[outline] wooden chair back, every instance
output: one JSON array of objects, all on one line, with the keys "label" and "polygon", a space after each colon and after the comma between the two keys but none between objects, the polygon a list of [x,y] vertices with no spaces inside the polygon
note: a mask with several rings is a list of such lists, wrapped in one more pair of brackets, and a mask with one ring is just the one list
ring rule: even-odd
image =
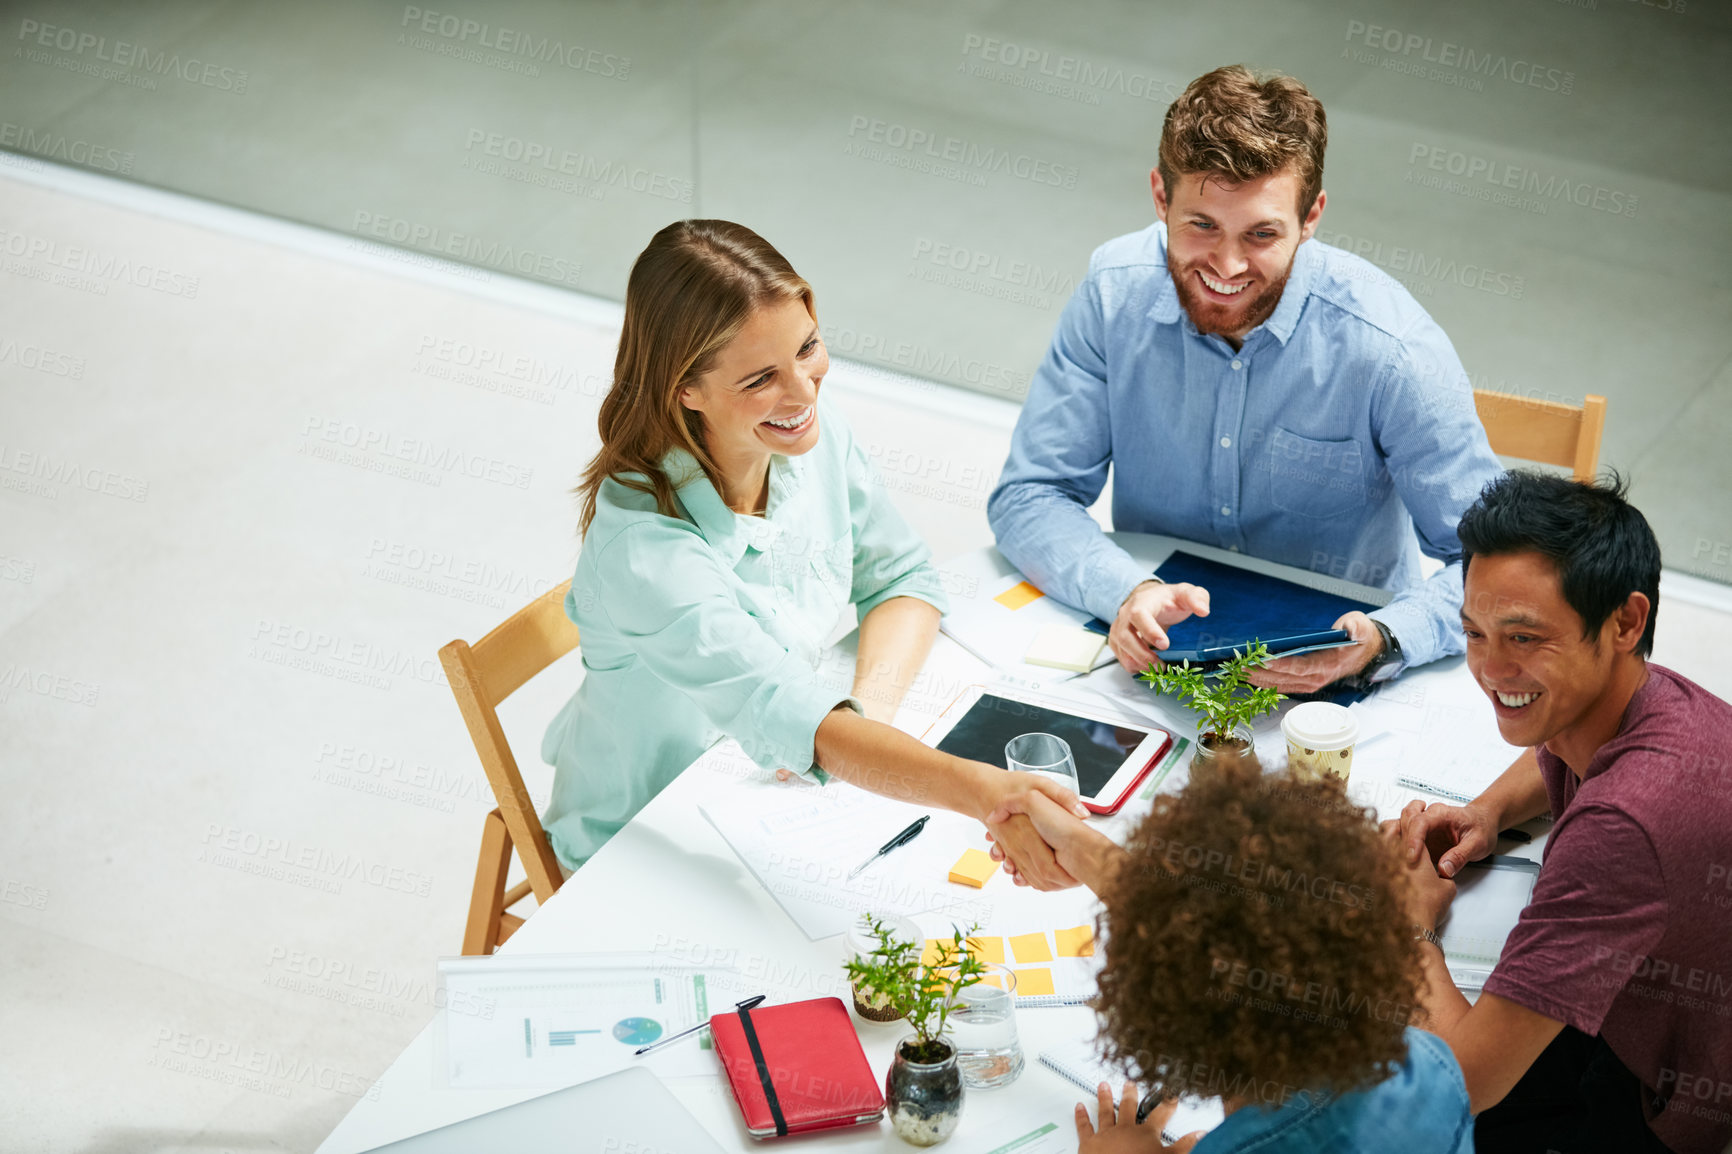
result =
[{"label": "wooden chair back", "polygon": [[1573,479],[1590,482],[1596,474],[1606,411],[1605,397],[1588,394],[1582,406],[1474,389],[1476,409],[1494,454],[1572,468]]},{"label": "wooden chair back", "polygon": [[[496,714],[497,706],[542,670],[579,645],[579,631],[563,611],[569,581],[536,598],[474,644],[455,639],[438,652],[457,704],[499,806],[484,819],[482,844],[462,953],[488,954],[524,921],[506,911],[531,893],[543,904],[559,889],[564,878]],[[514,848],[524,868],[526,880],[507,892],[504,884]]]}]

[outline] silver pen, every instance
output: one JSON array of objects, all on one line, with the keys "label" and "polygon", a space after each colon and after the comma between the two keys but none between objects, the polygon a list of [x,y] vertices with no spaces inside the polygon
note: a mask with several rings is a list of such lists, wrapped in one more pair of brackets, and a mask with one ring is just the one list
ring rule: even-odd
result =
[{"label": "silver pen", "polygon": [[1465,805],[1471,802],[1473,798],[1456,792],[1445,789],[1433,783],[1407,776],[1398,776],[1396,780],[1398,785],[1428,793]]},{"label": "silver pen", "polygon": [[[685,1030],[636,1049],[633,1056],[641,1056],[650,1051],[690,1035],[708,1027],[709,1023],[707,1020]],[[764,1001],[767,995],[757,995],[736,1003],[736,1009],[752,1009]]]}]

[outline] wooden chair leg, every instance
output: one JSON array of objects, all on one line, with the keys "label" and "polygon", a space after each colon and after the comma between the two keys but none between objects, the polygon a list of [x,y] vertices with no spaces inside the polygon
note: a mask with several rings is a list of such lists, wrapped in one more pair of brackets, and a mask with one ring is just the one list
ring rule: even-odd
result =
[{"label": "wooden chair leg", "polygon": [[495,808],[486,817],[462,951],[463,955],[486,955],[491,953],[500,940],[501,921],[504,909],[505,883],[509,867],[512,847],[505,823],[499,810]]}]

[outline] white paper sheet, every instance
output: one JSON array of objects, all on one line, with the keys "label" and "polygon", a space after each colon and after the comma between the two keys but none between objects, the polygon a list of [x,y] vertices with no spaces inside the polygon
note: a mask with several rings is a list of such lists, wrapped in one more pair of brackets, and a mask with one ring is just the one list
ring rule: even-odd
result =
[{"label": "white paper sheet", "polygon": [[1361,725],[1361,746],[1378,740],[1380,757],[1392,756],[1382,743],[1392,741],[1398,775],[1435,785],[1439,789],[1472,799],[1484,790],[1523,753],[1522,748],[1509,745],[1500,737],[1493,708],[1478,685],[1459,669],[1463,659],[1455,658],[1411,671],[1350,708]]},{"label": "white paper sheet", "polygon": [[[1093,617],[1091,613],[1066,606],[1046,594],[1012,610],[992,599],[1024,581],[1020,572],[985,580],[974,599],[954,598],[951,611],[942,620],[942,631],[993,668],[1009,683],[1037,689],[1058,685],[1079,675],[1074,672],[1031,664],[1023,660],[1043,629],[1052,626],[1075,630]],[[1114,660],[1110,650],[1103,648],[1093,661],[1097,668]]]},{"label": "white paper sheet", "polygon": [[[867,910],[909,915],[936,910],[964,925],[989,917],[989,904],[979,900],[983,891],[948,881],[949,870],[967,848],[989,849],[981,824],[951,811],[912,805],[837,781],[820,788],[795,789],[746,783],[700,805],[700,811],[807,936],[815,940],[844,932]],[[846,875],[915,820],[931,816],[921,835],[881,858],[852,880]],[[995,873],[987,885],[1003,884]]]},{"label": "white paper sheet", "polygon": [[706,1030],[639,1058],[633,1053],[637,1048],[706,1021],[710,1014],[744,997],[739,974],[675,964],[648,954],[571,956],[539,955],[450,958],[440,960],[441,1016],[435,1081],[454,1088],[566,1086],[642,1063],[663,1077],[715,1074],[720,1069]]}]

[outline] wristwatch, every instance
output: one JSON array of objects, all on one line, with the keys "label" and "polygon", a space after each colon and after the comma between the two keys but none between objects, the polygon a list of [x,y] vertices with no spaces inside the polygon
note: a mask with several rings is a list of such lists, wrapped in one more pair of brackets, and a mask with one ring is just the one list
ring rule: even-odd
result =
[{"label": "wristwatch", "polygon": [[1342,680],[1360,687],[1367,687],[1393,678],[1405,665],[1399,641],[1385,623],[1375,618],[1369,618],[1377,629],[1383,641],[1383,649],[1376,659],[1356,675]]},{"label": "wristwatch", "polygon": [[1434,930],[1414,925],[1414,941],[1427,941],[1443,950],[1441,940]]},{"label": "wristwatch", "polygon": [[1383,640],[1383,651],[1361,671],[1340,678],[1320,692],[1327,694],[1342,689],[1368,693],[1374,685],[1393,678],[1405,666],[1399,641],[1383,622],[1375,618],[1369,618]]}]

